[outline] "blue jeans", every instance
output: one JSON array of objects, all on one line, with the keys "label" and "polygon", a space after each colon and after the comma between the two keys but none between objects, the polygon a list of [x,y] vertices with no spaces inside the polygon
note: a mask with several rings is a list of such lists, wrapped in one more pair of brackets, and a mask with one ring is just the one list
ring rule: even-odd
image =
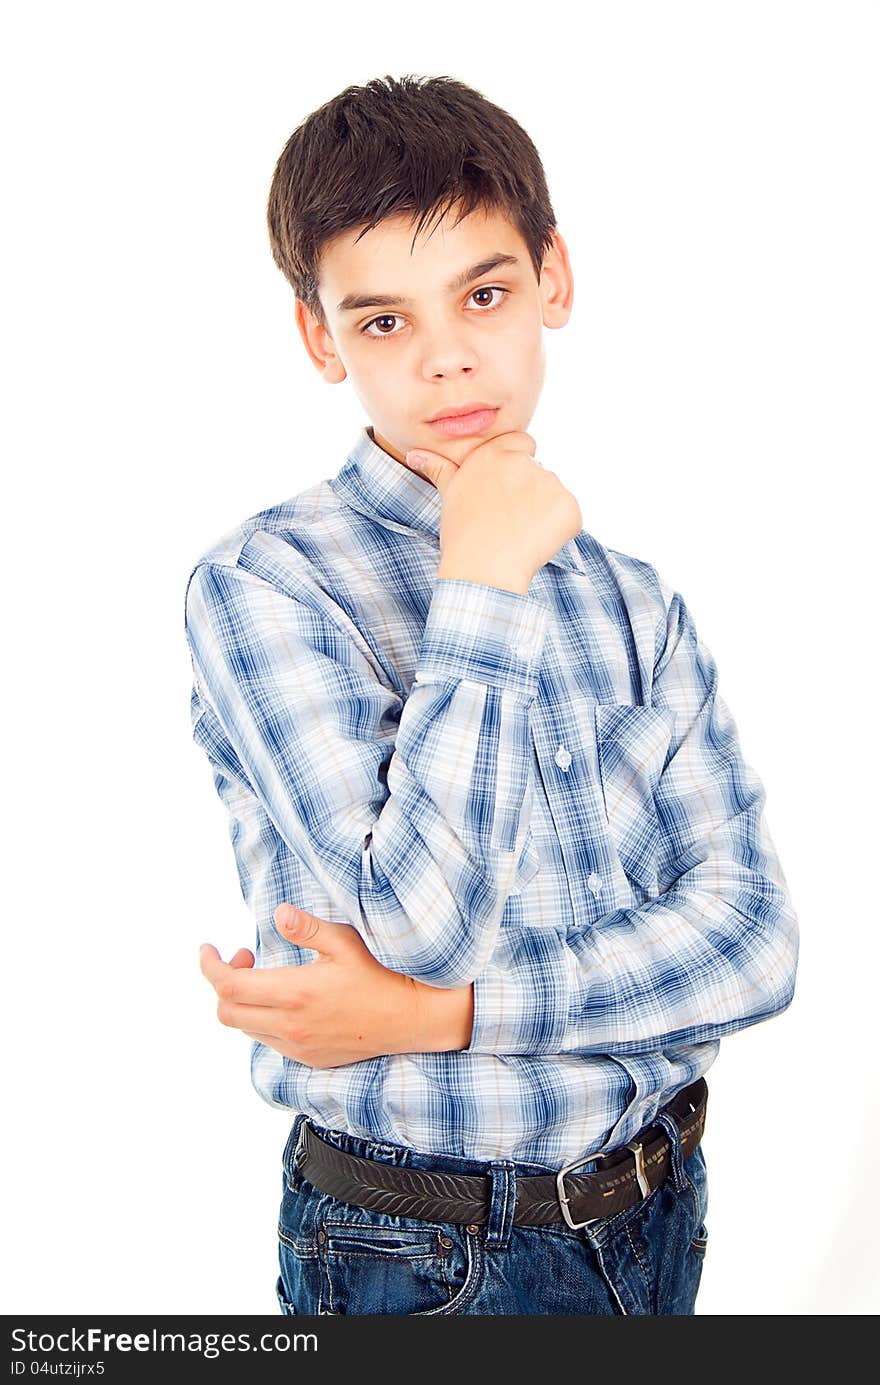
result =
[{"label": "blue jeans", "polygon": [[365,1209],[324,1194],[302,1176],[294,1160],[300,1126],[307,1116],[297,1114],[284,1152],[281,1208],[278,1226],[280,1273],[275,1290],[284,1315],[373,1314],[437,1315],[506,1314],[626,1315],[693,1314],[706,1247],[707,1180],[702,1145],[683,1161],[678,1128],[663,1111],[655,1119],[673,1139],[672,1168],[664,1183],[633,1207],[573,1231],[562,1219],[557,1226],[512,1225],[517,1176],[551,1172],[546,1166],[501,1160],[488,1163],[452,1156],[432,1156],[308,1123],[323,1139],[353,1154],[411,1168],[483,1174],[493,1181],[489,1222],[478,1227],[399,1216]]}]

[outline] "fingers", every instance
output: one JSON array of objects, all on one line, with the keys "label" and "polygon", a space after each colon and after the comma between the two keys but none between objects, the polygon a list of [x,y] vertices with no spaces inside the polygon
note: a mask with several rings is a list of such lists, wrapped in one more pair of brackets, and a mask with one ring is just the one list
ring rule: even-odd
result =
[{"label": "fingers", "polygon": [[495,440],[511,450],[521,451],[526,450],[533,458],[537,447],[535,438],[523,431],[515,431],[497,435]]},{"label": "fingers", "polygon": [[294,1016],[289,1009],[269,1008],[220,1000],[217,1009],[217,1017],[224,1026],[237,1028],[245,1033],[260,1034],[262,1042],[272,1039],[276,1041],[296,1042],[301,1036]]},{"label": "fingers", "polygon": [[285,993],[289,988],[290,966],[275,968],[258,969],[251,967],[250,962],[239,960],[244,956],[251,957],[246,949],[240,949],[232,960],[235,965],[225,963],[213,945],[203,944],[200,948],[200,970],[213,987],[221,999],[238,1001],[258,1006],[269,1006],[286,1003]]},{"label": "fingers", "polygon": [[526,452],[534,458],[537,444],[533,436],[523,431],[509,431],[503,433],[495,434],[479,442],[468,455],[470,456],[485,449],[495,451],[510,451],[518,453]]},{"label": "fingers", "polygon": [[252,967],[255,962],[255,956],[251,951],[245,948],[240,948],[230,960],[229,965],[234,968],[245,968]]},{"label": "fingers", "polygon": [[208,944],[202,944],[199,951],[200,963],[200,969],[205,977],[213,983],[214,977],[218,975],[218,966],[224,966],[215,946]]}]

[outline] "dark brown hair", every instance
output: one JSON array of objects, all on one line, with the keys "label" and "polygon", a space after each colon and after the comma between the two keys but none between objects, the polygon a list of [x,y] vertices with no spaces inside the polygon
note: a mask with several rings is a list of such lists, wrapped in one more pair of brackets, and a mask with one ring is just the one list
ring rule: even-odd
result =
[{"label": "dark brown hair", "polygon": [[426,222],[458,205],[457,221],[478,208],[505,211],[524,239],[538,279],[555,224],[543,167],[534,143],[513,117],[467,85],[451,77],[388,76],[346,89],[309,115],[290,136],[276,164],[268,197],[267,217],[273,258],[295,292],[326,328],[318,293],[320,255],[325,244],[343,231],[363,226],[362,235],[389,216],[406,214],[418,219],[412,244]]}]

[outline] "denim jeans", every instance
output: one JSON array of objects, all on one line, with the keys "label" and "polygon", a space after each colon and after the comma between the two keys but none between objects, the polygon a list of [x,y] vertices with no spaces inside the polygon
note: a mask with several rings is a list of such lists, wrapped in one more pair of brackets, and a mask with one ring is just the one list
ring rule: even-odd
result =
[{"label": "denim jeans", "polygon": [[353,1154],[407,1167],[487,1175],[492,1191],[489,1222],[478,1227],[400,1216],[364,1209],[323,1193],[302,1176],[295,1161],[299,1131],[306,1115],[297,1114],[283,1156],[282,1198],[278,1228],[280,1273],[275,1290],[284,1315],[371,1314],[439,1315],[504,1314],[644,1315],[693,1314],[706,1247],[707,1180],[702,1145],[683,1161],[677,1125],[662,1111],[655,1119],[673,1139],[672,1168],[663,1184],[633,1207],[573,1231],[563,1220],[552,1226],[513,1226],[517,1176],[552,1172],[546,1166],[502,1160],[487,1163],[454,1156],[432,1156],[308,1123],[323,1139]]}]

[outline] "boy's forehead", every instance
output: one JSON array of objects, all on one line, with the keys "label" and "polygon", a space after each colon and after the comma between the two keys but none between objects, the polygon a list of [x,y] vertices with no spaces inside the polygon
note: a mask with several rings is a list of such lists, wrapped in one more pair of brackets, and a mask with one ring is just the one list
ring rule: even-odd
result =
[{"label": "boy's forehead", "polygon": [[442,220],[430,219],[414,239],[417,218],[401,214],[387,218],[361,236],[361,226],[344,231],[323,247],[320,268],[320,297],[331,314],[353,310],[353,300],[369,297],[415,301],[420,296],[442,290],[456,291],[454,281],[468,271],[497,260],[499,269],[510,270],[529,264],[529,250],[518,228],[504,210],[478,208],[456,222],[457,209],[449,210]]}]

